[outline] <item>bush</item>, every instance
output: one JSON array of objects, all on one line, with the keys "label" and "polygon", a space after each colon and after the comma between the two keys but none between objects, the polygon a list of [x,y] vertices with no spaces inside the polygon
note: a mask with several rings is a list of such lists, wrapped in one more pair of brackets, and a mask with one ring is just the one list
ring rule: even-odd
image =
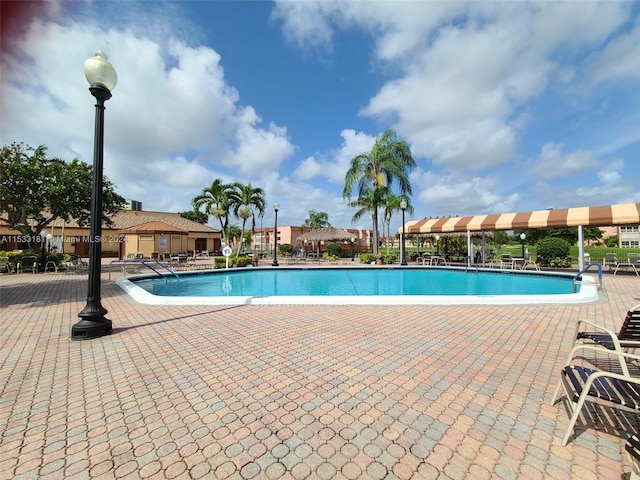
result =
[{"label": "bush", "polygon": [[360,263],[364,264],[368,264],[375,263],[376,259],[375,255],[371,253],[364,253],[359,255],[359,259]]},{"label": "bush", "polygon": [[279,254],[283,256],[284,257],[291,257],[293,253],[293,245],[291,244],[279,244],[278,248]]},{"label": "bush", "polygon": [[342,253],[342,250],[339,244],[335,243],[328,243],[326,246],[326,254],[332,258],[340,258]]},{"label": "bush", "polygon": [[538,242],[537,247],[537,260],[542,266],[561,267],[569,267],[572,263],[572,259],[570,254],[571,246],[565,239],[554,237],[547,237]]},{"label": "bush", "polygon": [[[237,256],[233,255],[229,257],[229,267],[244,267],[252,264],[252,256],[243,255]],[[226,268],[226,257],[214,257],[214,268],[217,269],[222,268]]]},{"label": "bush", "polygon": [[391,253],[387,254],[383,254],[383,264],[387,265],[395,263],[397,261],[398,255],[394,253]]}]

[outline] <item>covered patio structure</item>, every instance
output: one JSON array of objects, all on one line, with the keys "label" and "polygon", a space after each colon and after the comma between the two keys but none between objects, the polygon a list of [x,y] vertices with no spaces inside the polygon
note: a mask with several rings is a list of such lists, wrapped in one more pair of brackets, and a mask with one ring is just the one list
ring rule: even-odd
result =
[{"label": "covered patio structure", "polygon": [[[551,209],[535,211],[486,215],[427,218],[407,222],[404,226],[405,234],[431,234],[457,232],[467,232],[468,243],[468,258],[473,258],[473,244],[471,238],[471,232],[517,230],[530,229],[578,227],[579,263],[580,270],[584,269],[584,250],[583,227],[588,226],[599,227],[617,225],[640,225],[640,203],[627,203],[604,206],[581,207],[562,209]],[[397,232],[402,233],[402,226]]]},{"label": "covered patio structure", "polygon": [[346,230],[333,227],[327,227],[323,228],[315,229],[300,235],[296,238],[297,241],[310,242],[315,242],[317,251],[316,256],[320,258],[320,242],[339,241],[350,241],[353,239],[357,238],[354,234]]}]

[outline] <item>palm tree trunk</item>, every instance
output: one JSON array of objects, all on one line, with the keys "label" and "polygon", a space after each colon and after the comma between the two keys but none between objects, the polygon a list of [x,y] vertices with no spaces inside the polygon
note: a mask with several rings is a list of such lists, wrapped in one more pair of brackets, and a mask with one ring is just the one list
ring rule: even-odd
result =
[{"label": "palm tree trunk", "polygon": [[373,232],[373,240],[372,238],[373,246],[373,254],[377,254],[378,252],[378,215],[377,208],[374,208],[372,212]]}]

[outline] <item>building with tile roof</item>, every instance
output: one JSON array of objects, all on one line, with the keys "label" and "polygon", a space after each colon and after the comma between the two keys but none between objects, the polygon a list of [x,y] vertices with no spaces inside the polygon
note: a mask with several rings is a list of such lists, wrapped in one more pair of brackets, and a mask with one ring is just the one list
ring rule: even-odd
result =
[{"label": "building with tile roof", "polygon": [[[124,210],[111,217],[113,225],[109,226],[103,225],[101,239],[90,239],[89,225],[81,227],[76,220],[65,221],[59,218],[42,231],[43,240],[48,239],[49,248],[54,247],[57,251],[84,257],[88,255],[89,245],[93,240],[101,243],[103,256],[123,258],[132,251],[141,252],[140,241],[147,246],[149,238],[144,235],[153,235],[157,248],[166,243],[161,239],[163,233],[169,235],[166,248],[170,252],[189,253],[206,250],[213,253],[221,251],[221,230],[183,218],[177,213],[145,211],[139,210]],[[0,250],[9,251],[27,249],[29,244],[20,232],[10,229],[7,220],[0,217]],[[135,232],[136,228],[146,224],[156,225],[155,233]],[[136,246],[125,243],[136,241]],[[180,237],[179,243],[172,236]],[[155,239],[156,233],[159,240]]]}]

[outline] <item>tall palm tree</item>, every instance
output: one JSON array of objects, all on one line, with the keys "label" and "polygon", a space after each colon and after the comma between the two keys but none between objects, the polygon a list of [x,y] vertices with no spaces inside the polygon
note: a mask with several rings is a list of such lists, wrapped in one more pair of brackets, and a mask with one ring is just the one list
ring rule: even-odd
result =
[{"label": "tall palm tree", "polygon": [[412,193],[411,185],[409,179],[409,173],[416,167],[416,163],[411,154],[410,148],[407,142],[403,140],[397,140],[395,131],[389,129],[376,139],[371,151],[362,153],[352,159],[350,167],[345,176],[345,184],[342,197],[350,200],[355,188],[359,200],[366,195],[370,195],[368,200],[373,202],[370,209],[373,226],[373,252],[378,253],[378,209],[382,204],[383,195],[381,189],[391,188],[394,181],[398,182],[401,194],[407,196]]},{"label": "tall palm tree", "polygon": [[305,219],[303,226],[307,227],[311,227],[312,230],[328,227],[332,227],[328,220],[328,213],[320,211],[310,210],[309,213],[309,218]]},{"label": "tall palm tree", "polygon": [[227,236],[226,231],[228,227],[229,217],[229,199],[228,195],[230,190],[231,185],[225,184],[219,177],[212,182],[211,186],[204,188],[200,194],[193,198],[192,203],[195,210],[202,211],[208,215],[212,215],[219,220],[221,228],[222,242],[226,244],[227,240]]},{"label": "tall palm tree", "polygon": [[[239,182],[235,182],[231,186],[228,196],[229,200],[229,205],[234,215],[242,221],[241,233],[240,238],[243,238],[246,227],[246,222],[250,217],[252,220],[251,232],[255,232],[255,217],[256,211],[261,217],[265,212],[265,194],[263,189],[258,187],[254,187],[249,183],[245,185]],[[239,242],[236,253],[238,255],[243,242]]]},{"label": "tall palm tree", "polygon": [[[373,218],[373,210],[377,209],[377,206],[381,204],[387,190],[386,188],[379,188],[377,191],[371,188],[370,188],[365,191],[355,200],[348,202],[347,206],[357,209],[352,218],[352,223],[355,223],[366,214],[370,214]],[[378,216],[377,213],[375,217],[376,226],[377,226]],[[377,248],[375,248],[373,252],[377,252]],[[377,247],[377,240],[376,243],[376,247]]]},{"label": "tall palm tree", "polygon": [[[387,228],[387,254],[389,245],[388,239],[391,237],[390,230],[390,226],[391,220],[393,213],[398,211],[402,211],[400,204],[404,200],[406,203],[406,211],[412,214],[414,210],[409,198],[403,195],[396,195],[390,192],[388,192],[385,198],[384,209],[384,222]],[[403,241],[404,239],[400,240]]]}]

